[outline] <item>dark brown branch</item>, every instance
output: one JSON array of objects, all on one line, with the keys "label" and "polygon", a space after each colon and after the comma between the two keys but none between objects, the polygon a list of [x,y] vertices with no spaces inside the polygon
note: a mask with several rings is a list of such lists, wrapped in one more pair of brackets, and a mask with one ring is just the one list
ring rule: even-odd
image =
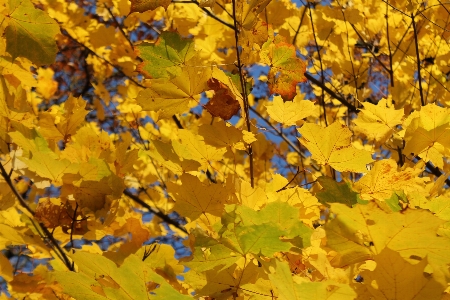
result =
[{"label": "dark brown branch", "polygon": [[353,112],[358,113],[359,111],[355,106],[350,103],[345,99],[341,96],[336,94],[335,92],[330,89],[320,81],[314,78],[311,74],[307,73],[304,74],[309,81],[322,88],[332,97],[340,102],[348,108],[350,112]]},{"label": "dark brown branch", "polygon": [[388,48],[389,56],[390,71],[390,75],[391,87],[394,87],[394,83],[393,58],[391,49],[390,44],[389,25],[389,14],[388,5],[386,5],[386,16],[385,14],[386,21],[387,39]]},{"label": "dark brown branch", "polygon": [[90,54],[91,54],[106,62],[109,65],[115,69],[123,76],[127,78],[136,85],[140,87],[144,88],[146,87],[142,85],[136,81],[136,80],[129,76],[124,73],[119,66],[114,65],[113,63],[103,57],[99,55],[94,51],[88,47],[71,36],[68,32],[64,31],[61,32],[81,46],[88,50]]},{"label": "dark brown branch", "polygon": [[[366,47],[366,48],[377,61],[390,75],[392,81],[393,75],[393,71],[386,66],[384,64],[372,50],[371,47]],[[362,36],[353,24],[350,24],[356,33],[363,43],[365,43],[364,39]]]},{"label": "dark brown branch", "polygon": [[297,167],[297,171],[296,173],[290,181],[283,187],[276,191],[277,193],[284,190],[294,181],[298,174],[300,174],[300,167]]},{"label": "dark brown branch", "polygon": [[[233,9],[233,13],[235,40],[235,45],[237,56],[237,63],[242,91],[243,97],[245,117],[246,119],[247,131],[251,132],[251,128],[249,110],[249,104],[246,87],[242,66],[240,55],[239,42],[239,33],[237,29],[236,6],[236,0],[232,0]],[[250,171],[251,187],[254,187],[253,153],[251,143],[248,146],[248,152],[250,163]]]},{"label": "dark brown branch", "polygon": [[425,106],[425,102],[423,94],[422,82],[421,73],[421,65],[419,49],[418,44],[418,34],[415,21],[415,17],[413,13],[411,13],[412,22],[414,34],[414,38],[416,54],[417,64],[418,80],[419,84],[419,88],[421,103],[422,106]]},{"label": "dark brown branch", "polygon": [[319,62],[320,62],[321,76],[320,74],[321,83],[320,88],[321,86],[321,93],[320,102],[323,109],[323,110],[325,125],[328,126],[326,111],[325,102],[324,88],[323,87],[325,86],[324,82],[325,78],[322,60],[319,45],[318,45],[314,26],[312,14],[311,9],[311,3],[309,3],[309,13],[311,25],[312,30],[318,56]]},{"label": "dark brown branch", "polygon": [[116,25],[116,26],[120,31],[124,37],[128,42],[130,45],[132,49],[134,49],[134,45],[132,43],[129,39],[129,38],[124,31],[121,25],[120,25],[110,9],[106,4],[104,4],[104,8],[107,9],[108,12]]},{"label": "dark brown branch", "polygon": [[301,26],[303,22],[304,17],[306,12],[306,6],[304,6],[304,9],[302,15],[300,19],[300,22],[295,34],[293,40],[292,44],[295,46],[296,40],[298,36]]},{"label": "dark brown branch", "polygon": [[[58,242],[53,236],[51,232],[41,223],[39,223],[39,227],[40,226],[45,236],[43,237],[49,239],[51,246],[62,260],[63,262],[70,271],[74,271],[74,267],[72,263],[68,257],[65,252],[61,247]],[[17,190],[11,180],[11,178],[6,171],[3,165],[0,162],[0,169],[2,176],[16,197],[19,201],[20,205],[34,217],[36,213],[31,209],[23,198]]]},{"label": "dark brown branch", "polygon": [[170,218],[170,217],[158,210],[156,210],[150,206],[142,200],[136,195],[132,194],[129,190],[125,189],[123,193],[128,197],[145,208],[150,212],[162,219],[162,220],[168,224],[170,224],[187,234],[188,234],[187,230],[180,224],[176,221]]}]

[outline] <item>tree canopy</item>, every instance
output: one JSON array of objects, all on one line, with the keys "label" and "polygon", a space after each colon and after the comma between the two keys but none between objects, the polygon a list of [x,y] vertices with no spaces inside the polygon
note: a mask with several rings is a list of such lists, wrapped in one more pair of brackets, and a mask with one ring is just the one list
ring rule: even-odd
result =
[{"label": "tree canopy", "polygon": [[0,299],[290,299],[450,299],[450,92],[450,4],[437,0],[186,0],[7,0],[0,2]]}]

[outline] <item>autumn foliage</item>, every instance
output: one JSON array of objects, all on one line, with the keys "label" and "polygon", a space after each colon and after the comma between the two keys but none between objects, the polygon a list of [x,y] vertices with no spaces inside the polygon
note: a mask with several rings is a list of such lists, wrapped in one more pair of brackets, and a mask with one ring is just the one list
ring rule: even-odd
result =
[{"label": "autumn foliage", "polygon": [[273,0],[98,0],[0,0],[0,298],[27,299],[371,299],[450,299],[450,33],[450,5],[444,1],[368,0],[339,1]]}]

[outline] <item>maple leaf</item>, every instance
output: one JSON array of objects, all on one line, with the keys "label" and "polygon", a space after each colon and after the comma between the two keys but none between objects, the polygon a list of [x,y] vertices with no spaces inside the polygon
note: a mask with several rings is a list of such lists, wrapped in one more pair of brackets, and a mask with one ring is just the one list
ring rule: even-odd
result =
[{"label": "maple leaf", "polygon": [[403,116],[403,110],[395,110],[393,106],[388,107],[386,99],[382,99],[376,105],[366,102],[363,103],[364,107],[358,115],[358,117],[353,121],[356,126],[355,131],[363,133],[368,139],[373,140],[379,143],[384,143],[392,134],[396,126],[400,124]]},{"label": "maple leaf", "polygon": [[130,255],[119,268],[114,262],[98,254],[83,252],[77,252],[71,255],[71,257],[78,267],[78,273],[67,271],[58,271],[53,273],[54,280],[61,284],[65,293],[77,299],[143,299],[148,298],[148,294],[151,293],[153,299],[163,299],[167,297],[174,299],[190,299],[190,297],[181,294],[167,283],[164,278],[156,273],[145,263],[138,257],[134,255]]},{"label": "maple leaf", "polygon": [[338,283],[330,280],[322,282],[306,282],[300,283],[294,282],[288,265],[279,261],[276,261],[275,273],[269,274],[270,282],[275,286],[279,296],[278,297],[282,299],[337,299],[334,297],[342,297],[342,299],[353,299],[355,296],[355,292],[347,285]]},{"label": "maple leaf", "polygon": [[210,89],[214,90],[215,94],[208,102],[204,107],[209,112],[216,117],[220,117],[224,120],[228,120],[239,111],[240,105],[228,88],[223,84],[216,79],[212,78],[207,83]]},{"label": "maple leaf", "polygon": [[313,102],[304,100],[301,99],[300,95],[296,95],[291,103],[290,101],[284,102],[281,96],[275,96],[273,99],[273,105],[267,106],[267,111],[270,117],[274,120],[281,123],[286,126],[296,125],[297,122],[313,114],[315,107]]},{"label": "maple leaf", "polygon": [[70,137],[75,134],[78,128],[84,120],[89,111],[85,110],[86,102],[81,97],[77,98],[70,96],[64,104],[64,111],[48,112],[42,112],[39,116],[40,133],[47,139],[64,140],[66,143]]},{"label": "maple leaf", "polygon": [[367,172],[366,165],[373,161],[369,152],[353,148],[350,139],[352,135],[351,131],[344,125],[343,125],[336,122],[325,128],[319,125],[308,123],[305,124],[298,130],[302,137],[300,141],[312,154],[312,158],[316,160],[318,164],[329,165],[333,168],[341,172]]},{"label": "maple leaf", "polygon": [[159,112],[159,117],[160,119],[172,117],[174,114],[186,112],[192,107],[197,105],[200,98],[200,94],[204,91],[208,89],[207,85],[207,81],[210,77],[210,70],[207,68],[186,67],[181,69],[181,72],[178,76],[168,80],[166,79],[151,79],[151,87],[140,92],[136,100],[143,110]]},{"label": "maple leaf", "polygon": [[325,226],[327,237],[327,246],[334,250],[339,254],[332,263],[335,266],[341,266],[363,261],[369,259],[378,254],[387,247],[399,253],[402,257],[410,262],[419,261],[427,257],[428,261],[433,267],[435,272],[448,272],[441,268],[450,262],[450,256],[443,249],[450,246],[450,238],[436,236],[437,229],[446,221],[441,220],[425,210],[407,210],[400,213],[387,213],[378,208],[374,202],[364,205],[357,204],[353,209],[341,204],[331,204],[331,210],[338,216]]},{"label": "maple leaf", "polygon": [[187,130],[183,129],[178,131],[178,136],[179,140],[173,139],[172,143],[174,151],[181,157],[185,159],[194,160],[200,163],[203,169],[207,169],[211,161],[220,161],[223,157],[223,155],[227,152],[227,148],[218,148],[213,146],[207,145],[204,141],[203,137],[195,134]]},{"label": "maple leaf", "polygon": [[353,185],[354,190],[359,193],[361,198],[365,200],[370,200],[374,199],[382,201],[391,197],[393,191],[405,191],[405,192],[421,190],[424,194],[425,192],[420,184],[423,183],[423,179],[417,178],[418,174],[422,172],[422,168],[406,168],[403,170],[398,170],[397,164],[393,159],[388,159],[375,162],[370,172],[361,178],[358,182]]},{"label": "maple leaf", "polygon": [[153,10],[159,7],[164,7],[164,9],[168,9],[167,8],[171,2],[171,0],[132,0],[131,3],[130,13],[137,12],[143,13],[144,12],[149,10]]},{"label": "maple leaf", "polygon": [[449,110],[438,106],[434,104],[428,104],[419,111],[412,113],[405,122],[406,129],[405,138],[406,143],[404,148],[405,153],[413,153],[427,161],[431,160],[437,167],[443,168],[443,156],[450,156],[450,117]]},{"label": "maple leaf", "polygon": [[[405,260],[399,253],[388,248],[384,248],[378,255],[374,256],[374,260],[376,263],[376,268],[372,271],[365,270],[360,274],[364,279],[364,281],[370,283],[365,285],[371,295],[376,298],[385,299],[417,299],[422,298],[439,299],[444,290],[444,286],[430,276],[426,276],[425,269],[428,263],[427,258],[425,258],[416,264],[412,264]],[[410,284],[414,281],[414,285]]]},{"label": "maple leaf", "polygon": [[191,246],[193,249],[193,254],[191,258],[183,263],[186,266],[198,272],[201,272],[213,269],[220,266],[222,268],[218,271],[228,268],[242,257],[234,254],[233,250],[222,242],[211,237],[200,231],[200,229],[194,229],[192,233],[195,237],[195,242]]},{"label": "maple leaf", "polygon": [[186,62],[195,56],[194,41],[190,39],[183,39],[177,32],[162,32],[155,44],[143,43],[137,46],[136,47],[139,56],[143,59],[143,63],[138,66],[137,70],[149,78],[172,78],[181,74],[183,67],[186,67]]},{"label": "maple leaf", "polygon": [[240,20],[240,24],[243,28],[248,30],[252,28],[254,24],[257,20],[257,17],[272,0],[252,0],[250,1],[241,1],[237,2],[236,10],[238,14],[237,18]]},{"label": "maple leaf", "polygon": [[[3,14],[3,20],[7,20],[7,26],[4,34],[7,42],[6,51],[10,53],[13,59],[19,56],[25,57],[37,65],[49,64],[54,61],[58,49],[55,40],[55,35],[60,32],[58,24],[43,11],[35,8],[32,2],[28,0],[9,0],[9,11]],[[33,51],[28,50],[33,48]]]},{"label": "maple leaf", "polygon": [[330,177],[320,176],[317,180],[323,188],[323,189],[317,192],[315,196],[319,199],[320,202],[324,204],[329,203],[342,203],[347,205],[351,207],[357,203],[358,203],[358,194],[353,191],[350,184],[346,182],[342,182],[338,183]]},{"label": "maple leaf", "polygon": [[213,185],[204,185],[195,177],[191,175],[185,174],[180,177],[182,185],[177,185],[169,182],[169,190],[173,195],[176,201],[175,210],[181,213],[187,217],[193,220],[197,219],[201,214],[209,214],[217,216],[221,216],[224,209],[224,204],[227,203],[227,194],[226,189]]},{"label": "maple leaf", "polygon": [[290,99],[294,98],[296,91],[296,86],[298,83],[306,81],[304,74],[306,68],[305,64],[301,59],[297,58],[295,48],[293,45],[284,42],[277,38],[269,38],[266,43],[262,46],[260,54],[261,62],[269,66],[270,67],[269,78],[269,87],[271,93],[278,93],[285,99]]}]

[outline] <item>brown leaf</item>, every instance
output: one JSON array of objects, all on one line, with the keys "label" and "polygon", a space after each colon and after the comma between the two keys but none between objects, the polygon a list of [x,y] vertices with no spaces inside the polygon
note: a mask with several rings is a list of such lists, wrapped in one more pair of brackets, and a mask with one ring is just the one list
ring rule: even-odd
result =
[{"label": "brown leaf", "polygon": [[35,216],[38,221],[42,223],[48,228],[55,228],[59,226],[71,226],[72,221],[72,217],[68,211],[67,206],[55,204],[50,198],[41,198],[35,212]]},{"label": "brown leaf", "polygon": [[240,107],[239,102],[235,98],[233,94],[228,87],[216,79],[212,77],[208,82],[208,87],[216,92],[210,100],[204,107],[215,117],[219,117],[224,120],[228,120],[239,111]]}]

